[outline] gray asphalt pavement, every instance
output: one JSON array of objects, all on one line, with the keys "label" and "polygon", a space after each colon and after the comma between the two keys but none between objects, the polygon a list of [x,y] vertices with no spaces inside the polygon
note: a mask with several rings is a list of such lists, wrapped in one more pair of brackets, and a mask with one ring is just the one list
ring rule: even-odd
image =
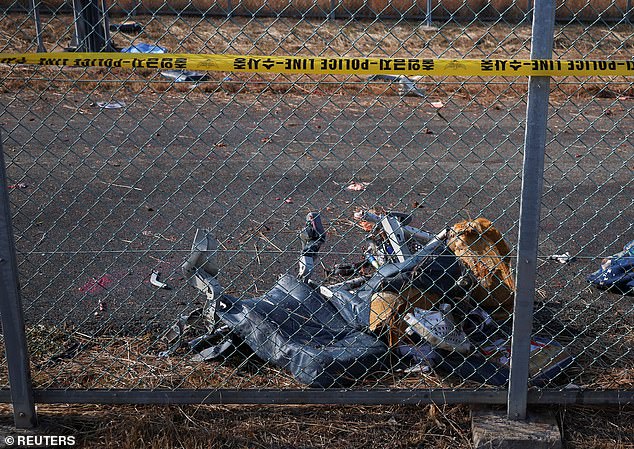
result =
[{"label": "gray asphalt pavement", "polygon": [[[27,324],[57,325],[92,334],[103,331],[128,334],[161,331],[177,314],[200,304],[203,298],[185,283],[179,269],[198,227],[211,229],[221,242],[221,281],[230,293],[252,295],[265,290],[283,271],[295,271],[300,242],[296,235],[308,210],[321,210],[330,236],[323,257],[324,266],[362,260],[363,234],[351,221],[358,208],[378,207],[414,212],[414,225],[433,231],[469,217],[485,216],[492,220],[513,246],[517,241],[525,101],[512,98],[491,103],[462,97],[436,98],[446,104],[438,110],[421,98],[329,96],[169,93],[114,94],[127,105],[120,109],[102,109],[91,104],[98,99],[80,92],[63,95],[45,92],[21,95],[2,94],[2,135],[12,188],[10,192]],[[631,300],[588,288],[584,277],[598,266],[599,259],[615,252],[634,237],[632,99],[586,98],[552,105],[545,175],[540,256],[568,252],[579,257],[567,266],[541,259],[538,283],[542,311],[579,330],[582,323],[595,323],[589,331],[606,339],[619,332],[591,319],[604,312],[633,325]],[[161,291],[148,283],[153,269],[173,288]],[[364,191],[347,190],[352,182],[368,183]]]}]

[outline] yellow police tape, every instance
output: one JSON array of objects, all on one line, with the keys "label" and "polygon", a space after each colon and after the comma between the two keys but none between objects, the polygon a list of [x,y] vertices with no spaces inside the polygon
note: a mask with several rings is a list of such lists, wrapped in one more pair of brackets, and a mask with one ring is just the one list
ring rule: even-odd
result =
[{"label": "yellow police tape", "polygon": [[180,69],[210,71],[300,74],[349,74],[366,75],[377,74],[443,76],[634,76],[634,60],[565,60],[485,59],[479,60],[465,59],[385,58],[344,57],[322,57],[192,54],[66,53],[34,53],[22,54],[0,53],[0,64],[24,64],[48,66],[92,67],[146,68],[151,69]]}]

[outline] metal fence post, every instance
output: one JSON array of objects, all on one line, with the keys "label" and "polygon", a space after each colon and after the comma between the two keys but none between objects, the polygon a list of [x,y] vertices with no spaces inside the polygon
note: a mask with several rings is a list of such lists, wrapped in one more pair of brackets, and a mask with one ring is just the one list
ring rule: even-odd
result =
[{"label": "metal fence post", "polygon": [[36,0],[31,0],[31,8],[35,24],[36,35],[37,43],[37,52],[46,52],[46,49],[43,43],[43,32],[41,23],[40,12],[40,3]]},{"label": "metal fence post", "polygon": [[110,37],[108,11],[105,2],[98,0],[73,0],[73,6],[75,21],[75,33],[71,47],[76,46],[75,50],[79,51],[92,52],[115,51]]},{"label": "metal fence post", "polygon": [[[550,81],[550,77],[531,77],[529,81],[521,195],[517,260],[517,289],[513,319],[511,363],[508,398],[508,418],[513,419],[524,419],[526,415],[528,373],[533,316],[536,270],[545,149]],[[533,17],[531,55],[531,59],[551,59],[554,35],[555,2],[551,0],[535,2]]]},{"label": "metal fence post", "polygon": [[432,25],[432,4],[431,0],[427,0],[426,5],[426,26],[431,27]]},{"label": "metal fence post", "polygon": [[337,7],[336,0],[330,0],[330,9],[328,13],[327,14],[327,20],[329,20],[331,21],[336,19],[336,9]]},{"label": "metal fence post", "polygon": [[19,286],[15,248],[12,230],[8,193],[8,186],[1,139],[0,135],[0,315],[4,340],[15,426],[19,428],[31,428],[37,426],[37,418],[35,411],[32,387],[21,300],[19,290]]}]

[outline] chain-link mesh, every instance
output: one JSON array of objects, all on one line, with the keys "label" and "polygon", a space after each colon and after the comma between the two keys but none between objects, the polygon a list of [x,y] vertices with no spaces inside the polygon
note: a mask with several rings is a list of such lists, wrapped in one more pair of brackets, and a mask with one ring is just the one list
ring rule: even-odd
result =
[{"label": "chain-link mesh", "polygon": [[[547,149],[548,162],[545,173],[540,253],[542,258],[538,272],[538,294],[541,298],[536,308],[535,331],[550,332],[576,356],[576,366],[568,372],[571,382],[589,388],[631,388],[631,375],[633,363],[631,334],[633,313],[631,296],[626,296],[616,287],[607,291],[601,291],[588,285],[586,277],[606,264],[607,260],[633,239],[632,178],[633,161],[632,132],[627,124],[632,119],[631,84],[621,84],[617,80],[595,79],[575,79],[575,85],[559,83],[555,86],[549,123],[551,131]],[[632,46],[632,24],[621,23],[610,26],[611,32],[605,32],[590,39],[592,24],[581,30],[571,25],[561,27],[556,33],[554,53],[559,58],[616,58],[622,50]],[[564,264],[548,259],[552,254],[567,254],[575,258]],[[586,9],[601,15],[604,7],[588,3]]]},{"label": "chain-link mesh", "polygon": [[[37,388],[294,388],[338,386],[477,389],[505,387],[514,285],[512,267],[517,236],[527,82],[520,78],[407,78],[227,73],[162,73],[158,71],[17,66],[2,68],[2,125],[34,382]],[[632,239],[632,83],[626,78],[553,79],[546,164],[531,383],[557,389],[572,383],[588,388],[632,388],[632,297],[591,288],[585,278]],[[184,2],[107,4],[100,40],[118,50],[150,44],[149,50],[191,53],[468,58],[529,58],[532,13],[527,2],[433,2],[430,11],[423,2],[323,2]],[[627,2],[561,2],[554,49],[557,58],[630,59],[634,41]],[[87,36],[74,26],[81,3],[69,4],[39,3],[42,46],[52,52],[81,46]],[[34,17],[28,5],[15,2],[2,12],[2,52],[37,51],[38,45]],[[217,251],[211,245],[184,271],[198,228],[217,239]],[[324,243],[314,218],[305,223],[308,212],[318,210],[327,237]],[[309,283],[299,275],[300,262],[315,263]],[[219,273],[199,261],[213,253]],[[354,285],[331,286],[355,278]],[[433,237],[445,230],[438,245]]]}]

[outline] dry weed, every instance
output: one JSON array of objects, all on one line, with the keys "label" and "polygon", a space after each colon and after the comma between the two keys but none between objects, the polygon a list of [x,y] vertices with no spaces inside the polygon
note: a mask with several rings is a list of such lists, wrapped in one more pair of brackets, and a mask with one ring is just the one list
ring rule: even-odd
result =
[{"label": "dry weed", "polygon": [[[457,58],[529,58],[531,29],[529,25],[491,24],[445,25],[439,30],[425,29],[419,22],[369,21],[316,21],[287,18],[207,18],[163,15],[134,17],[145,29],[138,37],[115,33],[113,39],[117,47],[125,47],[134,42],[151,42],[175,52],[188,53],[251,54],[394,57],[399,56]],[[192,86],[175,85],[152,70],[125,71],[121,70],[60,68],[54,67],[0,67],[1,91],[52,90],[113,91],[125,87],[132,92],[183,92]],[[397,95],[397,90],[387,89],[384,83],[368,83],[364,76],[318,76],[259,74],[209,72],[210,80],[195,88],[202,96],[211,93],[258,93],[314,95],[353,94],[358,96]],[[555,56],[564,59],[584,58],[595,59],[629,59],[634,45],[627,26],[612,27],[568,25],[558,29],[555,40]],[[430,92],[441,86],[446,96],[479,97],[484,101],[501,96],[523,96],[526,91],[526,80],[522,78],[494,79],[427,78],[419,83]],[[558,78],[553,96],[634,96],[631,85],[623,80],[588,79]],[[3,19],[0,47],[6,52],[34,51],[35,29],[31,19],[23,14],[9,14]],[[62,51],[69,44],[72,31],[72,15],[57,15],[45,18],[44,41],[48,51]]]},{"label": "dry weed", "polygon": [[[223,448],[240,449],[263,448],[277,449],[284,448],[415,448],[458,449],[471,447],[470,412],[467,406],[229,406],[222,405],[159,406],[57,405],[40,404],[37,409],[40,422],[39,434],[74,435],[80,448],[118,447],[122,449],[143,448],[149,449],[178,448]],[[564,449],[630,449],[634,447],[634,413],[631,409],[580,407],[559,407],[555,414],[563,431]],[[0,425],[12,426],[11,411],[9,405],[0,405]]]}]

